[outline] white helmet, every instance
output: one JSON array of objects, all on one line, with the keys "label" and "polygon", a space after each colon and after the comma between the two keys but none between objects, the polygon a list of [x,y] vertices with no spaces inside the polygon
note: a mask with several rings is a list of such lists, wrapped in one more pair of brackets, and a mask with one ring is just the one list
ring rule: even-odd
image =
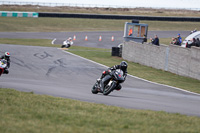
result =
[{"label": "white helmet", "polygon": [[10,57],[10,53],[9,52],[5,52],[5,56]]}]

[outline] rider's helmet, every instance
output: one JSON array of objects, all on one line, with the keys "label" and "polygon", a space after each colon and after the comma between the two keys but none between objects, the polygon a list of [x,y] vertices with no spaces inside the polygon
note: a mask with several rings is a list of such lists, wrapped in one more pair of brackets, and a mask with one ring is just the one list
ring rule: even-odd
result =
[{"label": "rider's helmet", "polygon": [[69,38],[70,42],[72,39],[70,36]]},{"label": "rider's helmet", "polygon": [[126,71],[127,67],[128,67],[128,63],[126,61],[122,61],[120,64],[120,66],[121,70]]},{"label": "rider's helmet", "polygon": [[5,52],[5,57],[7,60],[10,56],[10,53],[9,52]]}]

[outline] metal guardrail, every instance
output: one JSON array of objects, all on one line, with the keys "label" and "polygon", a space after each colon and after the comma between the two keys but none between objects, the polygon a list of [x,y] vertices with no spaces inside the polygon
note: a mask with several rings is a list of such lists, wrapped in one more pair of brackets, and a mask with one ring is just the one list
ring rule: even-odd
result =
[{"label": "metal guardrail", "polygon": [[89,4],[85,4],[69,3],[55,3],[39,2],[21,2],[5,1],[0,1],[0,5],[33,5],[44,6],[48,6],[52,7],[57,6],[62,6],[77,7],[97,7],[108,8],[112,8],[110,7],[115,8],[133,8],[135,7],[125,6],[109,5]]}]

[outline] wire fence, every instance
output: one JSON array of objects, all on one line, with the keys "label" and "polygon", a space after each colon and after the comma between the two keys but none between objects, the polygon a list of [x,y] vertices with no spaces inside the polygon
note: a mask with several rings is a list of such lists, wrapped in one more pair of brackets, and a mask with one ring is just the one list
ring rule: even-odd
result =
[{"label": "wire fence", "polygon": [[31,5],[46,6],[53,6],[51,7],[58,6],[62,6],[77,7],[97,7],[108,8],[112,8],[110,7],[115,8],[134,8],[132,7],[123,6],[111,5],[101,5],[97,4],[99,5],[93,4],[85,4],[69,3],[54,3],[38,2],[22,2],[6,1],[0,1],[0,5]]},{"label": "wire fence", "polygon": [[26,2],[20,1],[22,2],[18,1],[0,1],[0,5],[28,5],[43,6],[47,6],[51,7],[62,6],[75,7],[90,8],[98,7],[99,8],[147,8],[162,9],[160,8],[167,9],[171,9],[186,10],[199,10],[200,12],[200,8],[180,8],[164,7],[147,7],[131,6],[126,6],[112,5],[108,5],[92,4],[85,4],[69,3],[55,3],[39,2]]}]

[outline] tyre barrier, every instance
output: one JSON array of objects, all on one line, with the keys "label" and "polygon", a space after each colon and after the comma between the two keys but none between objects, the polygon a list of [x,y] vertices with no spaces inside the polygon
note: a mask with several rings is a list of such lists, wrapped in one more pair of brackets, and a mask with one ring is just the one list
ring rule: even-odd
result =
[{"label": "tyre barrier", "polygon": [[112,56],[116,56],[121,57],[121,52],[122,52],[120,48],[118,47],[112,47]]},{"label": "tyre barrier", "polygon": [[110,15],[94,14],[78,14],[62,13],[48,13],[42,12],[44,13],[39,13],[39,17],[53,17],[70,18],[82,18],[99,19],[112,19],[129,20],[134,20],[132,19],[141,20],[158,21],[183,21],[196,22],[200,22],[200,17],[169,17],[153,16],[140,16],[124,15]]},{"label": "tyre barrier", "polygon": [[134,20],[132,19],[141,20],[158,21],[183,21],[196,22],[200,22],[200,17],[170,17],[152,16],[140,16],[122,15],[110,15],[92,14],[79,14],[61,13],[49,13],[41,12],[43,13],[31,12],[18,12],[4,11],[0,11],[0,17],[51,17],[68,18],[82,18],[99,19],[112,19],[129,20]]},{"label": "tyre barrier", "polygon": [[0,11],[0,17],[32,17],[37,18],[39,15],[39,13],[35,12],[19,12],[5,11]]}]

